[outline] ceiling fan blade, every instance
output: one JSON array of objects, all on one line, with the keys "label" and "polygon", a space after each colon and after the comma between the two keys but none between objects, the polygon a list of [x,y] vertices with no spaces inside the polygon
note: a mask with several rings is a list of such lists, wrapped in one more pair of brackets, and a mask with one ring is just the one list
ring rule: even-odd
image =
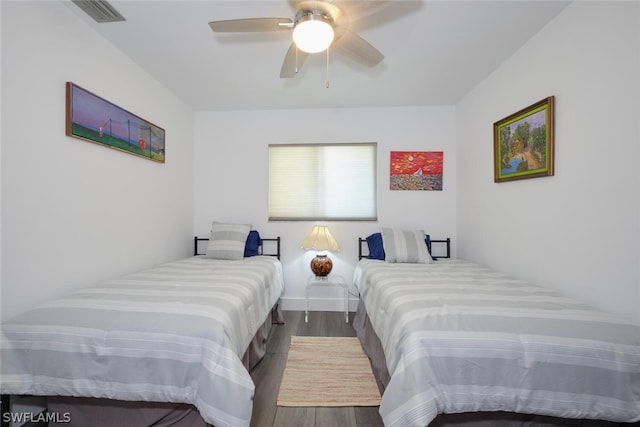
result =
[{"label": "ceiling fan blade", "polygon": [[280,74],[280,78],[291,78],[296,76],[297,71],[302,65],[308,56],[309,54],[305,52],[300,50],[296,47],[295,43],[292,43],[289,48],[285,56],[282,66]]},{"label": "ceiling fan blade", "polygon": [[384,55],[368,42],[353,32],[345,28],[337,27],[336,29],[336,39],[331,46],[333,50],[365,65],[373,67],[379,63],[384,59]]},{"label": "ceiling fan blade", "polygon": [[355,1],[344,0],[340,1],[335,1],[334,5],[341,9],[349,18],[351,22],[354,22],[374,14],[386,8],[393,3],[393,1],[387,0],[361,0]]},{"label": "ceiling fan blade", "polygon": [[209,22],[209,25],[214,32],[259,32],[282,31],[289,31],[293,22],[288,18],[247,18],[245,19],[240,19],[216,21]]}]

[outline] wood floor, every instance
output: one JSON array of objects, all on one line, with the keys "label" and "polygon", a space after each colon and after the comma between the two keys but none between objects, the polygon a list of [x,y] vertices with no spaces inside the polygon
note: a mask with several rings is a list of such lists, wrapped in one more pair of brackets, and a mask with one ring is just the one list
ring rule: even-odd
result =
[{"label": "wood floor", "polygon": [[285,366],[291,336],[356,336],[352,325],[353,313],[350,314],[350,323],[346,324],[343,312],[310,312],[308,324],[304,322],[304,312],[284,311],[285,325],[276,325],[272,328],[267,347],[267,353],[264,358],[251,374],[256,387],[251,427],[287,427],[291,426],[302,427],[382,427],[383,423],[378,413],[378,407],[340,407],[336,408],[316,407],[295,408],[289,407],[277,407],[276,401],[280,383]]}]

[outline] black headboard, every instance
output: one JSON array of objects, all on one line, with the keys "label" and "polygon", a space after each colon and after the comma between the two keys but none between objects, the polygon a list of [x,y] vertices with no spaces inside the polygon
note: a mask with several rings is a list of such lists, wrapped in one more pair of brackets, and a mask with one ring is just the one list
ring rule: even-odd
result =
[{"label": "black headboard", "polygon": [[[444,258],[451,258],[451,250],[450,245],[451,241],[450,237],[445,239],[431,239],[431,254],[433,259]],[[364,253],[363,248],[367,246],[366,238],[358,237],[358,259],[366,258],[368,254],[368,247],[366,253]],[[435,251],[436,247],[440,248],[439,250]],[[445,254],[441,254],[442,251]],[[441,248],[444,246],[444,249]]]},{"label": "black headboard", "polygon": [[[272,256],[276,257],[280,260],[280,236],[273,238],[260,238],[259,255]],[[208,241],[210,238],[203,238],[194,236],[194,256],[199,255],[204,255],[204,253],[199,252],[198,246],[200,241]],[[273,244],[267,245],[273,249],[265,250],[265,242],[270,242]],[[273,246],[276,246],[274,251]]]}]

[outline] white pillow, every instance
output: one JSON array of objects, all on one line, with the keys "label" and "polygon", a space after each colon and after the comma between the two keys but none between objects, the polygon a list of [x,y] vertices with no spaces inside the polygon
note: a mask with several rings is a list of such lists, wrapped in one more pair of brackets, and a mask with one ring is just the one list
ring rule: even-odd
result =
[{"label": "white pillow", "polygon": [[223,223],[213,221],[209,242],[206,251],[206,258],[232,260],[244,259],[244,251],[247,238],[252,226],[251,224],[243,224]]},{"label": "white pillow", "polygon": [[386,262],[393,263],[432,263],[433,260],[427,249],[425,241],[425,234],[423,230],[406,230],[386,228],[382,227],[381,231]]}]

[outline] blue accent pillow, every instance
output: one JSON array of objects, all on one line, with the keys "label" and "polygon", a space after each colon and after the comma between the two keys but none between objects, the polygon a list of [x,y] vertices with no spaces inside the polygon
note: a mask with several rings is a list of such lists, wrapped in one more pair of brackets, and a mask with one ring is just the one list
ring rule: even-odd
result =
[{"label": "blue accent pillow", "polygon": [[[369,259],[385,260],[385,255],[382,237],[382,235],[379,231],[378,233],[374,233],[367,237],[366,240],[368,245],[369,253],[366,258]],[[426,234],[425,237],[425,243],[427,247],[429,254],[431,254],[431,246],[430,235]]]},{"label": "blue accent pillow", "polygon": [[368,245],[369,253],[366,258],[369,259],[385,260],[385,254],[383,245],[382,234],[380,232],[369,235],[366,239]]},{"label": "blue accent pillow", "polygon": [[261,244],[261,239],[259,234],[257,230],[251,230],[248,235],[245,246],[244,253],[244,257],[250,257],[259,255],[259,248]]}]

